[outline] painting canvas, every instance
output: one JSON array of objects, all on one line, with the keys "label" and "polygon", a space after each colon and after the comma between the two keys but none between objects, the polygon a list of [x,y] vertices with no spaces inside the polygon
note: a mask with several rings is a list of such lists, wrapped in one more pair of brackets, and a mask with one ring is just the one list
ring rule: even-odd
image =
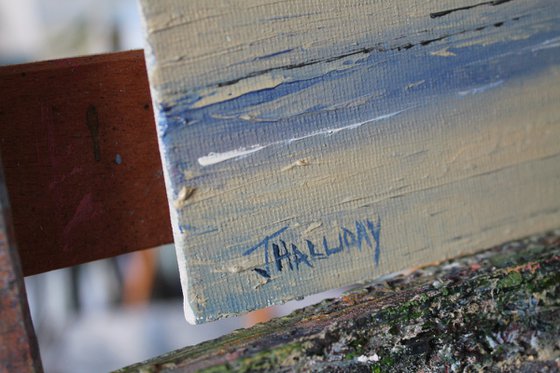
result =
[{"label": "painting canvas", "polygon": [[314,0],[140,0],[146,36],[146,55],[171,216],[188,321],[194,323],[210,321],[330,289],[371,280],[388,273],[483,249],[503,242],[560,226],[560,3],[556,0],[404,0],[400,1]]}]

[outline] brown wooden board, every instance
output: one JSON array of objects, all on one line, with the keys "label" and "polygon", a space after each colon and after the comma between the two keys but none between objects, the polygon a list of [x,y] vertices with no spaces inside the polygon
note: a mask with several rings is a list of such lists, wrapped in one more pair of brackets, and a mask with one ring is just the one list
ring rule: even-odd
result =
[{"label": "brown wooden board", "polygon": [[29,275],[172,242],[168,212],[143,51],[119,53],[12,66],[0,67],[0,146],[13,213],[13,220],[24,274]]}]

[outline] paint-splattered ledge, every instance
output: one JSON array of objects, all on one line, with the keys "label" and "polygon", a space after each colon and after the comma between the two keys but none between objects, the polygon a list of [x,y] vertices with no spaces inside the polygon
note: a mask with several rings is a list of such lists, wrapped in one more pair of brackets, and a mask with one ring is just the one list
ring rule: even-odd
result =
[{"label": "paint-splattered ledge", "polygon": [[124,369],[118,372],[259,372],[318,371],[333,372],[356,371],[360,372],[411,371],[494,371],[555,372],[560,370],[560,246],[560,230],[508,243],[479,254],[454,260],[385,281],[361,287],[338,299],[329,300],[246,330],[240,330],[219,339],[176,351]]}]

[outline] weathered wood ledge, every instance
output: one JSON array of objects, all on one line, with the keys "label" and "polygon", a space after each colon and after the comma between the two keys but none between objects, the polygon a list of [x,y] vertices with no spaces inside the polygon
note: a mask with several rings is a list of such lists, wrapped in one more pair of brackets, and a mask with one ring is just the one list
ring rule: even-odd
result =
[{"label": "weathered wood ledge", "polygon": [[331,299],[295,312],[288,316],[244,330],[240,330],[216,340],[178,350],[146,362],[125,368],[118,372],[265,372],[312,371],[335,372],[353,371],[362,372],[421,372],[490,371],[557,372],[560,368],[560,230],[516,241],[473,255],[418,270],[406,276],[401,275],[390,280],[361,287],[338,299]]}]

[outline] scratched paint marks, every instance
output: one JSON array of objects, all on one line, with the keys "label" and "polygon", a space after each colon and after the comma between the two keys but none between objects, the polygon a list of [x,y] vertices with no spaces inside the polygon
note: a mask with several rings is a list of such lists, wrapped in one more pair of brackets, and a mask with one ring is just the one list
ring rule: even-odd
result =
[{"label": "scratched paint marks", "polygon": [[[478,249],[560,225],[559,180],[560,98],[559,3],[550,0],[473,2],[439,1],[373,2],[369,3],[309,1],[295,3],[239,2],[232,7],[221,0],[207,3],[145,0],[142,4],[146,21],[151,83],[158,110],[158,130],[170,201],[180,200],[184,189],[195,190],[186,203],[171,207],[188,321],[204,322],[374,277],[389,272]],[[381,236],[368,235],[370,247],[360,229],[369,223],[383,222]],[[302,159],[306,167],[295,167]]]},{"label": "scratched paint marks", "polygon": [[491,1],[487,1],[471,5],[441,11],[430,13],[430,17],[432,18],[436,18],[446,16],[455,12],[463,11],[468,10],[482,6],[495,6],[510,2],[511,0],[495,0]]}]

